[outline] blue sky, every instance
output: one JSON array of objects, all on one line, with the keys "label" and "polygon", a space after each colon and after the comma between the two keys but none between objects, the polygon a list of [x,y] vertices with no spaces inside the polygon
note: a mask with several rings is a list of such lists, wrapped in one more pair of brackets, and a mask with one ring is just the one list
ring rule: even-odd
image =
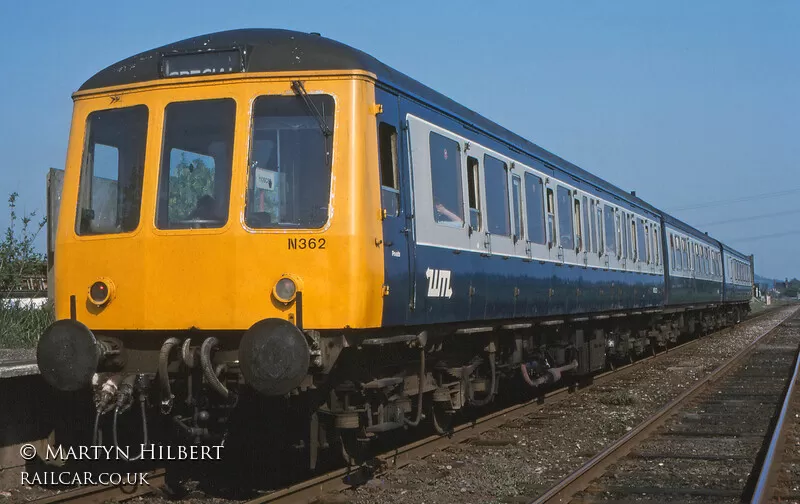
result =
[{"label": "blue sky", "polygon": [[[536,143],[689,222],[746,253],[755,253],[757,273],[773,277],[800,276],[797,254],[800,239],[800,205],[800,1],[650,1],[634,0],[563,2],[410,1],[398,2],[294,2],[144,1],[120,4],[78,0],[70,2],[4,2],[0,10],[0,111],[1,136],[0,196],[18,190],[23,209],[44,211],[45,175],[49,167],[63,168],[72,106],[70,94],[94,73],[122,58],[167,43],[208,32],[245,27],[273,27],[318,32],[363,50]],[[0,229],[7,227],[7,212],[0,212]],[[741,221],[752,214],[771,217]],[[712,206],[718,200],[739,202]]]}]

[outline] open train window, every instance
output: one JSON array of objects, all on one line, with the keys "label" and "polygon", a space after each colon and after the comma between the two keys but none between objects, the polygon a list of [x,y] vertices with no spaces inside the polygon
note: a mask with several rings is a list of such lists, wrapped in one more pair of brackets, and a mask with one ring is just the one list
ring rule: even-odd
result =
[{"label": "open train window", "polygon": [[77,235],[114,234],[134,231],[139,226],[148,118],[148,110],[145,105],[130,107],[92,112],[86,120],[86,137],[80,179],[76,226]]},{"label": "open train window", "polygon": [[572,217],[571,192],[568,188],[558,185],[556,191],[558,215],[558,221],[559,243],[564,249],[574,249],[574,231]]},{"label": "open train window", "polygon": [[605,252],[610,255],[615,255],[617,248],[615,240],[616,231],[615,228],[615,212],[614,208],[608,205],[604,205],[604,217],[605,239]]},{"label": "open train window", "polygon": [[546,233],[544,213],[544,206],[543,183],[540,177],[527,172],[524,177],[525,183],[525,196],[527,219],[527,237],[530,242],[541,244],[546,244]]},{"label": "open train window", "polygon": [[523,223],[521,193],[521,180],[519,176],[515,175],[512,178],[512,201],[514,216],[514,237],[515,241],[523,238]]},{"label": "open train window", "polygon": [[482,231],[482,222],[480,206],[479,162],[475,157],[467,157],[468,191],[468,203],[470,215],[470,225],[473,231]]},{"label": "open train window", "polygon": [[382,206],[385,211],[387,216],[397,216],[399,212],[400,199],[398,169],[397,138],[397,131],[395,127],[385,122],[380,122],[378,126],[378,134],[379,156],[381,179],[381,192]]},{"label": "open train window", "polygon": [[430,132],[429,141],[430,147],[431,179],[434,215],[435,221],[440,224],[449,226],[462,227],[464,223],[463,206],[461,160],[460,145],[456,141],[434,132]]},{"label": "open train window", "polygon": [[487,215],[487,226],[489,233],[494,235],[511,236],[508,185],[508,171],[506,163],[486,154],[484,157],[484,168]]}]

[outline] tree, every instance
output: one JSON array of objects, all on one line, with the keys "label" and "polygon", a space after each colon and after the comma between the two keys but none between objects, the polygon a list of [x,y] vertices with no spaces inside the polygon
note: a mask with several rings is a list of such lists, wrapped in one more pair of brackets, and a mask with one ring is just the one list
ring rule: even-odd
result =
[{"label": "tree", "polygon": [[36,224],[32,224],[36,215],[35,211],[19,217],[16,212],[16,205],[18,193],[14,192],[9,196],[8,203],[10,214],[10,223],[0,243],[0,293],[21,288],[24,277],[34,275],[47,275],[47,264],[44,255],[35,251],[34,241],[46,224],[46,217]]},{"label": "tree", "polygon": [[187,160],[186,152],[182,152],[180,162],[175,166],[174,174],[170,176],[169,198],[168,209],[170,221],[186,220],[195,209],[198,199],[203,195],[212,194],[214,181],[214,173],[205,163],[202,159],[198,157],[191,161]]}]

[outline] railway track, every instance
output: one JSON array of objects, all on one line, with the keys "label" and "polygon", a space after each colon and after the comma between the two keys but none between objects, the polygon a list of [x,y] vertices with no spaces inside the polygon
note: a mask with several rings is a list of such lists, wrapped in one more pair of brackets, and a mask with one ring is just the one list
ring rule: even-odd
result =
[{"label": "railway track", "polygon": [[[401,468],[409,463],[451,446],[468,442],[515,419],[525,417],[540,410],[544,402],[550,404],[568,398],[575,389],[570,387],[563,387],[547,393],[544,397],[508,407],[485,416],[470,423],[459,425],[450,437],[431,436],[390,452],[378,456],[375,464],[367,468],[361,468],[354,472],[344,469],[337,470],[307,481],[250,500],[246,504],[276,504],[313,502],[324,494],[334,494],[354,487],[389,470]],[[694,339],[663,352],[595,376],[591,384],[584,388],[596,387],[621,378],[637,369],[642,365],[678,352],[688,350],[699,343],[702,339]],[[763,316],[772,313],[771,310],[749,318],[748,323],[757,320]]]},{"label": "railway track", "polygon": [[[753,494],[765,440],[770,438],[772,421],[782,408],[788,379],[796,369],[800,339],[800,316],[795,314],[739,352],[724,365],[700,381],[536,500],[533,504],[573,503],[670,502],[740,502]],[[779,465],[777,453],[782,452],[775,441],[767,457],[765,481],[775,475]],[[769,484],[759,483],[759,488],[768,489]],[[781,439],[782,432],[776,431],[777,439]]]},{"label": "railway track", "polygon": [[[548,392],[544,396],[495,411],[466,423],[456,426],[449,437],[433,435],[379,455],[369,464],[356,468],[341,468],[275,491],[260,495],[246,503],[250,504],[315,502],[321,495],[338,493],[358,486],[390,470],[401,468],[413,461],[423,458],[454,445],[466,443],[513,420],[525,417],[540,410],[545,403],[549,405],[569,398],[576,390],[574,386],[566,386]],[[150,480],[151,486],[139,488],[93,487],[67,491],[32,502],[40,504],[51,504],[63,502],[87,502],[92,503],[121,502],[153,493],[164,481],[164,471],[156,471]],[[578,390],[591,389],[624,377],[647,363],[689,350],[704,339],[698,338],[678,345],[665,352],[658,353],[595,376],[591,383]],[[768,310],[748,319],[745,323],[752,323],[775,311]]]},{"label": "railway track", "polygon": [[800,357],[795,362],[794,370],[789,382],[785,396],[764,459],[752,500],[752,504],[764,504],[770,502],[800,502]]}]

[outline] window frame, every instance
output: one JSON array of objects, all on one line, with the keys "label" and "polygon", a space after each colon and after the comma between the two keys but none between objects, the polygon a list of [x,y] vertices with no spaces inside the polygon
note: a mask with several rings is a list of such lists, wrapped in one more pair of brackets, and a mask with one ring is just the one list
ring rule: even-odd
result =
[{"label": "window frame", "polygon": [[[76,213],[72,228],[74,236],[81,240],[104,239],[111,239],[119,237],[127,237],[138,233],[144,224],[143,216],[144,212],[145,171],[152,155],[149,145],[149,139],[153,116],[150,106],[144,103],[131,103],[121,107],[115,107],[92,110],[87,113],[83,123],[84,130],[80,156],[80,167],[77,184]],[[137,109],[144,109],[144,126],[141,159],[141,171],[138,184],[139,198],[137,211],[138,215],[136,224],[132,229],[118,232],[95,232],[83,233],[81,229],[83,218],[83,198],[87,198],[91,207],[94,183],[93,179],[87,188],[84,184],[84,178],[87,173],[87,154],[93,133],[90,122],[95,115],[105,112],[116,112]],[[115,146],[118,152],[117,183],[119,183],[119,168],[122,157],[118,146]],[[91,157],[92,169],[90,178],[94,179],[94,150]],[[108,145],[96,141],[94,145]],[[119,191],[117,197],[117,206],[119,206]],[[89,193],[84,197],[84,191]],[[121,217],[117,214],[117,220]],[[93,207],[88,209],[94,211]]]},{"label": "window frame", "polygon": [[[431,219],[434,224],[447,228],[462,229],[467,226],[467,220],[464,214],[464,202],[463,173],[464,167],[462,161],[463,152],[462,148],[461,141],[452,137],[453,136],[443,134],[431,128],[428,132],[428,151],[427,156],[429,164],[429,175],[431,195]],[[458,183],[456,190],[459,199],[458,214],[453,214],[461,219],[461,223],[450,220],[441,220],[437,217],[436,200],[436,193],[433,174],[434,171],[433,158],[434,153],[432,143],[433,135],[453,143],[457,154],[455,157],[457,165],[456,166],[457,175],[455,179]],[[445,207],[446,210],[453,212],[450,208]]]},{"label": "window frame", "polygon": [[[486,221],[485,230],[493,236],[496,236],[508,238],[512,237],[511,206],[510,204],[511,196],[509,193],[509,166],[507,162],[491,154],[484,153],[483,160],[484,186],[484,191],[486,195]],[[487,182],[490,176],[489,171],[490,164],[487,160],[487,157],[501,164],[495,165],[499,168],[502,164],[504,174],[502,187],[504,195],[504,203],[502,207],[505,212],[505,216],[506,233],[492,232],[492,213],[490,210],[489,194]]]},{"label": "window frame", "polygon": [[[524,221],[526,226],[525,233],[526,239],[529,243],[544,246],[548,246],[548,234],[546,200],[547,196],[545,182],[542,176],[536,173],[525,171],[524,176],[522,177],[525,188],[523,192],[524,202],[526,217]],[[536,206],[533,201],[529,201],[528,182],[534,183],[538,180],[540,198],[539,196],[539,205],[538,205],[541,215],[542,242],[532,240],[532,235],[530,227],[532,222],[536,220],[531,218],[530,211]]]},{"label": "window frame", "polygon": [[[400,180],[399,155],[398,149],[399,145],[398,131],[395,125],[389,123],[384,121],[378,121],[378,128],[379,170],[380,170],[381,202],[385,217],[396,217],[402,213],[401,202]],[[389,155],[393,164],[392,169],[393,186],[388,186],[384,184],[384,154],[383,150],[384,146],[383,142],[384,138],[381,129],[384,126],[392,129],[389,139],[390,142],[389,147],[391,151]],[[394,195],[396,202],[396,211],[393,215],[389,215],[383,199],[383,192],[388,192]]]},{"label": "window frame", "polygon": [[511,211],[513,218],[511,223],[512,231],[512,237],[515,243],[520,240],[524,240],[525,236],[524,217],[523,219],[524,208],[523,182],[521,176],[515,173],[511,173],[511,203],[512,207]]},{"label": "window frame", "polygon": [[[236,98],[229,96],[205,96],[194,99],[181,99],[167,102],[161,111],[161,128],[162,133],[158,148],[159,154],[156,191],[156,202],[153,214],[153,228],[156,233],[163,234],[189,233],[193,234],[214,233],[221,233],[236,221],[237,210],[231,210],[234,200],[232,192],[235,181],[233,177],[235,169],[237,144],[237,136],[241,134],[238,130],[238,116],[240,112],[240,105]],[[169,106],[204,103],[205,102],[228,102],[232,104],[231,118],[230,149],[229,158],[224,160],[230,164],[227,185],[227,203],[224,207],[225,215],[222,225],[196,228],[188,227],[169,227],[169,205],[170,174],[168,169],[165,177],[163,171],[165,164],[165,159],[169,159],[172,150],[180,147],[167,145],[168,112]],[[273,95],[259,95],[251,101],[250,111],[252,118],[247,134],[249,139],[248,146],[251,143],[255,117],[254,110],[256,99],[261,96],[275,96]],[[167,184],[166,208],[162,209],[162,192],[165,179]],[[215,159],[214,176],[214,188],[217,183],[216,173],[218,169],[219,160]],[[160,222],[162,211],[167,212],[163,219],[167,226],[163,228]],[[248,192],[251,172],[248,166]],[[261,232],[260,228],[253,228]]]}]

